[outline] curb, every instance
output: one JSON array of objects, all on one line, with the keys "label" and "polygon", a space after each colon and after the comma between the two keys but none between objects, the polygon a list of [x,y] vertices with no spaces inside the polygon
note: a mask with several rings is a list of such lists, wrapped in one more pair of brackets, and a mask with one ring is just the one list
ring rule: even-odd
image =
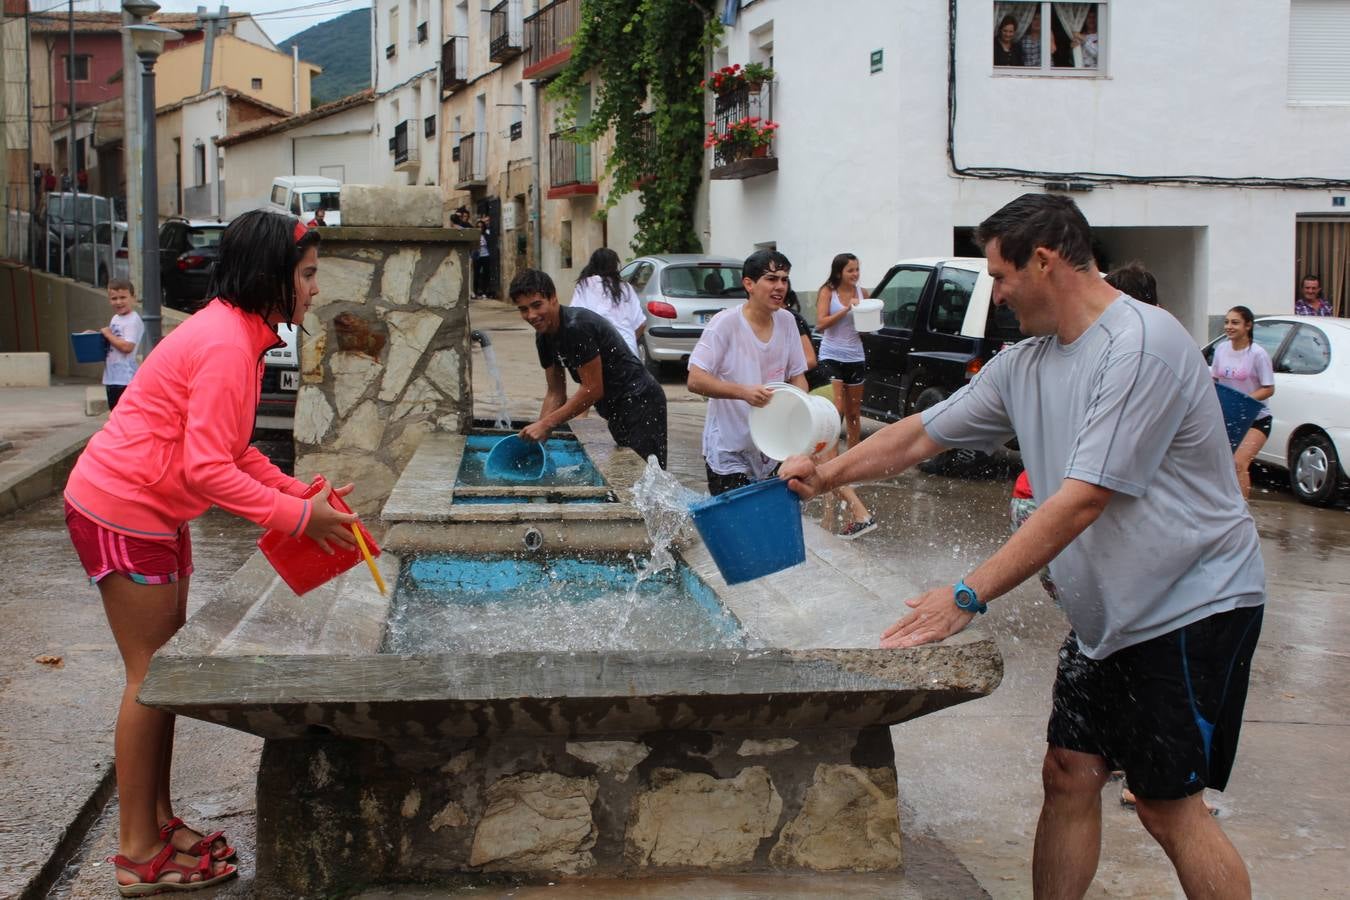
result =
[{"label": "curb", "polygon": [[77,854],[93,827],[99,820],[115,792],[116,780],[113,760],[109,756],[103,776],[70,823],[64,830],[60,839],[53,848],[47,860],[28,880],[17,896],[17,900],[40,900],[46,898],[63,874],[67,865]]},{"label": "curb", "polygon": [[79,424],[61,428],[22,450],[13,458],[0,463],[0,517],[10,515],[29,505],[38,501],[61,489],[78,456],[91,437],[102,427],[107,416],[100,416]]}]

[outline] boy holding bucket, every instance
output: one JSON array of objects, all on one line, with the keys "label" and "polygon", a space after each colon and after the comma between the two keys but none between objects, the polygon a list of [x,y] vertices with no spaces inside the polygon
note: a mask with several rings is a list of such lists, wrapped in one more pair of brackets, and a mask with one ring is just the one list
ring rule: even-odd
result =
[{"label": "boy holding bucket", "polygon": [[742,282],[748,296],[745,304],[718,312],[706,327],[689,360],[688,390],[709,398],[702,445],[710,495],[714,496],[764,478],[770,474],[775,464],[755,447],[750,435],[749,418],[751,407],[765,407],[773,394],[767,383],[787,382],[807,392],[805,357],[794,319],[785,306],[791,263],[783,254],[768,249],[757,251],[744,261]]},{"label": "boy holding bucket", "polygon": [[135,310],[135,288],[129,280],[119,278],[108,281],[107,292],[113,315],[108,326],[100,330],[108,345],[102,381],[105,388],[110,413],[114,408],[129,384],[137,368],[136,354],[144,332],[143,320]]},{"label": "boy holding bucket", "polygon": [[[519,432],[522,439],[533,442],[546,441],[552,429],[581,415],[593,405],[606,422],[617,446],[631,448],[645,460],[654,455],[663,469],[666,465],[667,449],[666,397],[662,388],[628,347],[623,337],[607,319],[588,309],[561,306],[551,277],[540,270],[524,269],[511,282],[508,294],[522,317],[536,332],[536,348],[546,375],[547,389],[539,418]],[[566,376],[568,372],[580,387],[570,399],[567,393]]]}]

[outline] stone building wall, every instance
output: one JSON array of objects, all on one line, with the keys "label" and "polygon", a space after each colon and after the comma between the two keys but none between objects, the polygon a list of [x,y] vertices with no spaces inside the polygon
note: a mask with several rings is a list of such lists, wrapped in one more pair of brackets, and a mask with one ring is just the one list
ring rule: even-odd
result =
[{"label": "stone building wall", "polygon": [[[472,410],[467,289],[471,240],[463,230],[437,227],[375,225],[325,228],[320,252],[318,296],[305,319],[300,341],[301,382],[295,411],[296,476],[307,480],[320,473],[336,484],[354,482],[357,488],[348,499],[362,516],[376,515],[423,435],[433,431],[465,431],[470,423]],[[350,203],[344,190],[344,217]]]}]

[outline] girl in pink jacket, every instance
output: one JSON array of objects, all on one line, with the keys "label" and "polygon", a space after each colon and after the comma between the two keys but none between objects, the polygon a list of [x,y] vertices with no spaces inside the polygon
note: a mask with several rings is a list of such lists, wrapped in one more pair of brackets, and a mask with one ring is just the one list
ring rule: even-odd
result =
[{"label": "girl in pink jacket", "polygon": [[261,210],[241,214],[224,232],[210,290],[215,299],[170,334],[147,357],[110,418],[81,454],[64,490],[67,526],[81,562],[98,589],[127,673],[114,738],[120,818],[118,855],[111,858],[124,897],[148,892],[154,885],[174,883],[177,890],[206,887],[236,876],[232,849],[220,831],[208,834],[191,829],[175,816],[169,794],[174,716],[136,703],[151,657],[185,622],[192,562],[188,521],[215,505],[268,528],[311,537],[325,548],[355,543],[349,527],[356,517],[331,508],[328,493],[347,494],[351,485],[302,499],[307,485],[281,472],[249,444],[261,387],[264,352],[279,344],[276,325],[301,322],[316,293],[319,235],[289,216]]}]

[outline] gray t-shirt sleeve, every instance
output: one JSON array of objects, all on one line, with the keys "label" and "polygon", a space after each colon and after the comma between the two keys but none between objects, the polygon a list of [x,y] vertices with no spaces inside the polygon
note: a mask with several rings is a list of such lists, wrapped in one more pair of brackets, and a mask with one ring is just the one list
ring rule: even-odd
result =
[{"label": "gray t-shirt sleeve", "polygon": [[1097,485],[1134,497],[1142,497],[1162,463],[1178,432],[1190,402],[1174,370],[1153,354],[1136,352],[1122,354],[1104,368],[1090,398],[1066,462],[1064,476]]},{"label": "gray t-shirt sleeve", "polygon": [[962,387],[945,400],[922,412],[921,420],[929,437],[945,447],[993,451],[1013,438],[1014,432],[1004,397],[1009,368],[1007,361],[1009,353],[996,355],[970,383]]}]

